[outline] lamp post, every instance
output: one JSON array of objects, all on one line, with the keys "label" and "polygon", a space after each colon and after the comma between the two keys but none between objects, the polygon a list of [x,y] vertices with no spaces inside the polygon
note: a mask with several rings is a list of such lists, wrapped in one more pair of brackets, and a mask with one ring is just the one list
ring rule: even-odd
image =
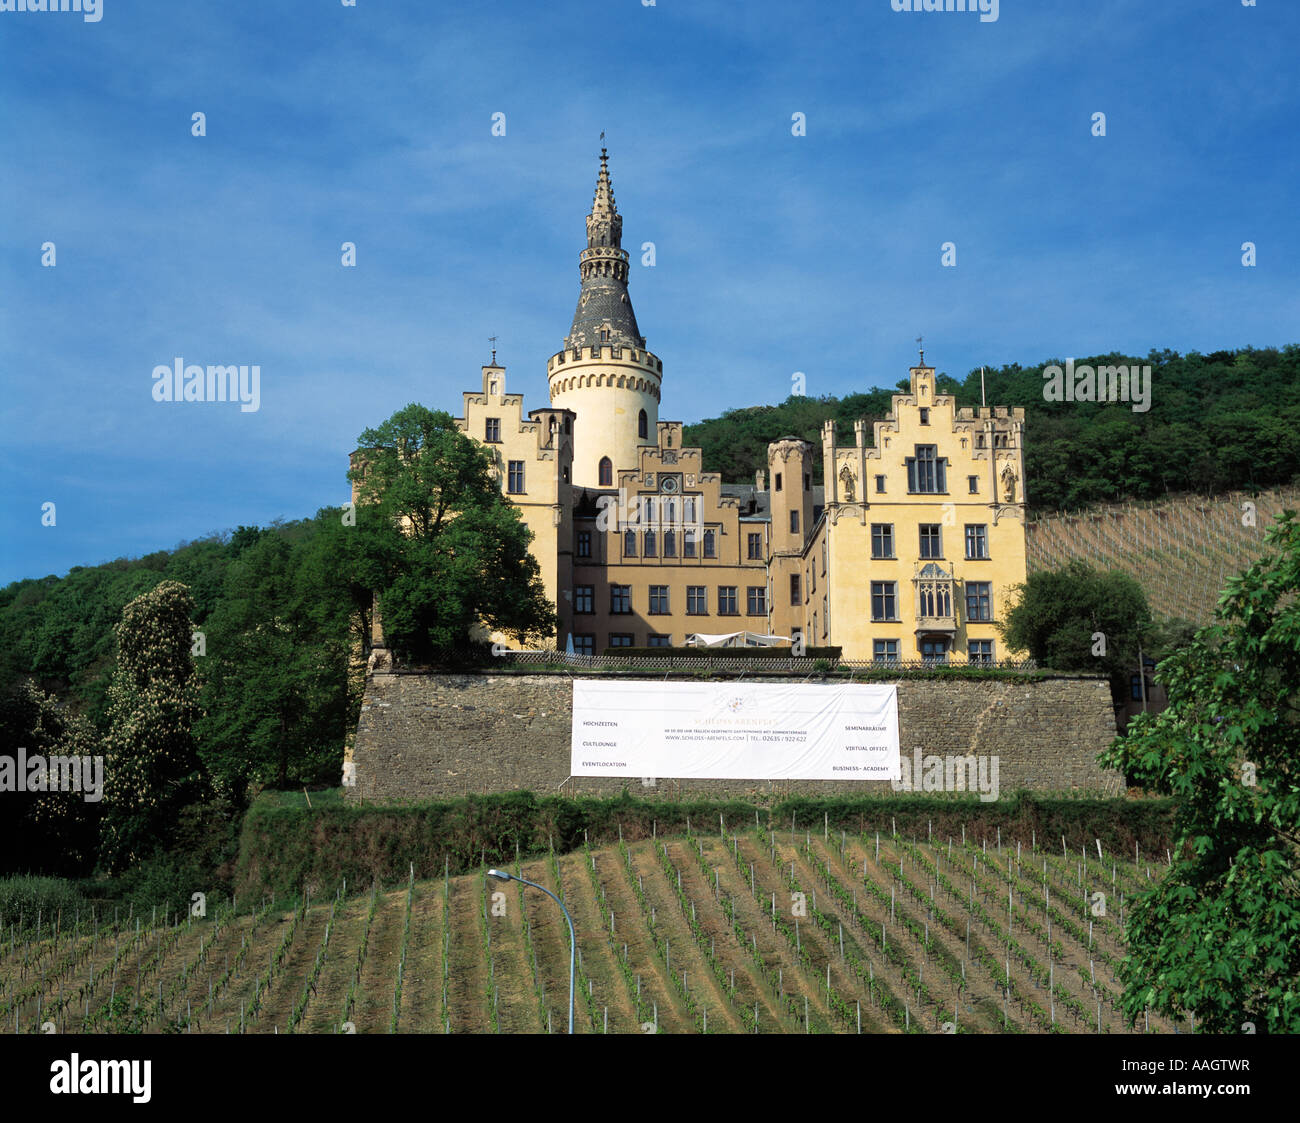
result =
[{"label": "lamp post", "polygon": [[487,876],[505,882],[513,880],[540,890],[548,895],[559,905],[565,917],[570,934],[569,1016],[568,1025],[568,1034],[573,1034],[576,937],[572,921],[567,909],[561,900],[553,893],[543,886],[505,871],[493,868],[487,871]]}]

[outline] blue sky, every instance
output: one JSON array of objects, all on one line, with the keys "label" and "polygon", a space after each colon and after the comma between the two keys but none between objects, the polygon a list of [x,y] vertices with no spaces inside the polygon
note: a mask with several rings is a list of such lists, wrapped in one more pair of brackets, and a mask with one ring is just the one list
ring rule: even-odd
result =
[{"label": "blue sky", "polygon": [[[412,400],[458,413],[496,334],[509,385],[532,409],[546,404],[545,360],[560,347],[572,316],[602,128],[632,264],[631,291],[641,329],[665,366],[663,417],[693,421],[728,408],[784,400],[797,370],[814,396],[895,385],[925,334],[928,361],[958,377],[979,366],[1077,355],[1284,345],[1300,340],[1300,223],[1297,219],[1300,5],[1292,1],[1001,0],[996,21],[968,13],[893,12],[890,0],[802,4],[693,0],[448,4],[395,0],[179,4],[165,0],[105,0],[98,22],[70,13],[0,11],[0,366],[6,391],[0,454],[0,583],[142,554],[225,528],[304,516],[347,500],[346,459],[360,432]],[[259,365],[260,405],[154,402],[152,370],[180,355],[187,363]],[[343,242],[357,244],[357,267],[341,266]],[[1257,266],[1242,267],[1244,241],[1257,244]],[[206,114],[206,137],[191,136],[192,113]],[[941,265],[942,243],[956,243],[956,266]],[[1106,136],[1092,136],[1092,113],[1106,113]],[[655,243],[655,267],[639,264],[645,241]],[[792,136],[792,114],[805,114],[806,136]],[[505,136],[492,136],[492,114],[505,113]],[[56,265],[42,266],[43,243],[55,243]],[[56,525],[41,526],[45,502],[55,503]]]}]

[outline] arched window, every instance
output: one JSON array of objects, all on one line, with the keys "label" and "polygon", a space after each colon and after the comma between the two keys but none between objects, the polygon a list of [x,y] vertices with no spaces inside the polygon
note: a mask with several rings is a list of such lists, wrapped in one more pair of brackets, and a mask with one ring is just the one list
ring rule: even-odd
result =
[{"label": "arched window", "polygon": [[607,457],[603,457],[599,463],[599,481],[598,486],[606,487],[613,486],[613,480],[612,461]]},{"label": "arched window", "polygon": [[641,410],[639,414],[638,423],[638,435],[640,439],[646,439],[648,434],[648,418],[645,410]]}]

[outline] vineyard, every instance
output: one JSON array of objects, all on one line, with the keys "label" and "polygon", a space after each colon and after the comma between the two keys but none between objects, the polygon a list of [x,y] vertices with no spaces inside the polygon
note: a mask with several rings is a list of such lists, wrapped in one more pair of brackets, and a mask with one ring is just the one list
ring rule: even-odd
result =
[{"label": "vineyard", "polygon": [[[1211,623],[1218,597],[1227,579],[1259,558],[1266,529],[1284,509],[1300,507],[1300,488],[1292,487],[1251,496],[1236,493],[1211,499],[1199,497],[1179,498],[1152,505],[1124,505],[1073,515],[1057,514],[1030,522],[1027,531],[1027,571],[1058,569],[1073,559],[1082,560],[1099,569],[1118,569],[1131,575],[1141,584],[1156,616],[1185,619],[1199,626]],[[1253,513],[1242,506],[1247,502],[1255,504]]]},{"label": "vineyard", "polygon": [[[1054,853],[1039,838],[974,842],[815,831],[730,830],[723,821],[712,834],[688,833],[513,863],[509,871],[546,886],[564,900],[578,933],[575,1033],[1077,1033],[1173,1032],[1174,1024],[1151,1016],[1128,1028],[1120,1015],[1117,976],[1125,909],[1158,872],[1142,853],[1123,859],[1062,845]],[[403,888],[301,898],[293,907],[228,899],[201,919],[164,913],[0,918],[0,1028],[9,1033],[559,1033],[567,1030],[569,945],[564,917],[547,896],[517,883],[488,880],[485,872],[408,881]]]}]

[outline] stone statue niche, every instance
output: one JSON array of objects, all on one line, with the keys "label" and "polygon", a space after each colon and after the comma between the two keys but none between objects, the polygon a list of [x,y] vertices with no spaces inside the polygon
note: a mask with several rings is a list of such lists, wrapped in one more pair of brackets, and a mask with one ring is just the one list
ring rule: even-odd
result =
[{"label": "stone statue niche", "polygon": [[843,465],[839,474],[839,478],[843,493],[843,498],[845,502],[855,502],[855,478],[853,473],[847,465]]},{"label": "stone statue niche", "polygon": [[1000,477],[1004,492],[1004,502],[1009,503],[1016,502],[1016,492],[1017,476],[1013,467],[1008,463],[1003,469]]}]

